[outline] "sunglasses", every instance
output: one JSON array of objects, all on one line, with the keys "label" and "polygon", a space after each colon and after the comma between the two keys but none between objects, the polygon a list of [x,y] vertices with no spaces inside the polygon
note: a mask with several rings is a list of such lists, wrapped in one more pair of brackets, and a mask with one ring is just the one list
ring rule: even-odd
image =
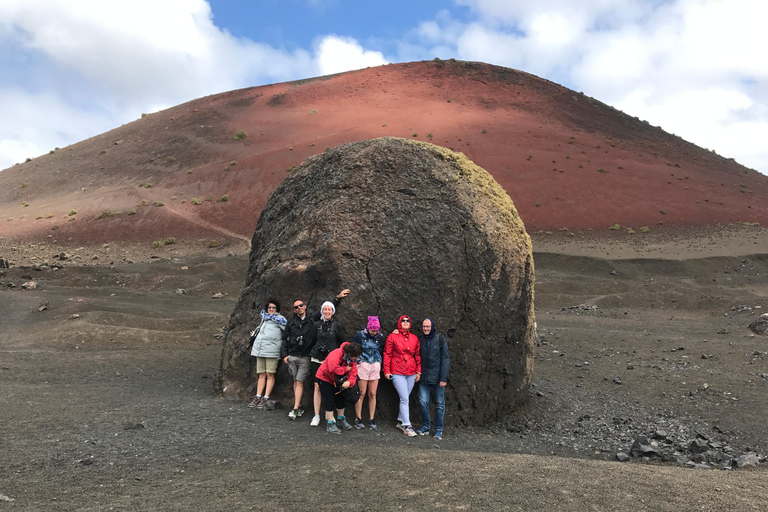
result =
[{"label": "sunglasses", "polygon": [[298,309],[306,306],[304,305],[306,304],[298,304],[300,305],[296,305],[295,304],[294,309]]},{"label": "sunglasses", "polygon": [[411,320],[407,318],[405,318],[401,320],[401,323],[411,323]]},{"label": "sunglasses", "polygon": [[267,309],[277,309],[276,306],[268,306]]}]

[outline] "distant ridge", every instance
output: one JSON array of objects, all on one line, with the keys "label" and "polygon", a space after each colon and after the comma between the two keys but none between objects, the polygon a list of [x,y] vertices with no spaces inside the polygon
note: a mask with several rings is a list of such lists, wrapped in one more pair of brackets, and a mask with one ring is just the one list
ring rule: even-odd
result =
[{"label": "distant ridge", "polygon": [[0,236],[22,240],[42,239],[51,234],[82,244],[114,241],[150,241],[163,237],[192,238],[219,237],[249,240],[266,199],[292,168],[310,156],[343,143],[388,135],[426,141],[459,151],[490,172],[509,193],[529,231],[603,229],[616,225],[632,229],[741,223],[768,225],[768,177],[616,110],[592,98],[524,72],[481,63],[437,60],[384,66],[323,77],[238,90],[201,98],[142,118],[105,133],[0,172]]}]

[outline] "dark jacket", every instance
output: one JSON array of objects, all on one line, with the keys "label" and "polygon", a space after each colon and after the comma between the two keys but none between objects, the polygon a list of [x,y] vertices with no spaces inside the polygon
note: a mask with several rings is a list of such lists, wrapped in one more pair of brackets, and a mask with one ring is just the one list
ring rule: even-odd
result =
[{"label": "dark jacket", "polygon": [[444,336],[437,333],[434,321],[432,321],[432,330],[428,336],[422,334],[420,337],[420,350],[422,371],[420,382],[427,385],[434,385],[439,383],[448,381],[450,360],[447,340]]},{"label": "dark jacket", "polygon": [[345,340],[346,336],[345,330],[343,326],[339,321],[332,317],[330,321],[320,320],[316,321],[314,325],[315,326],[316,340],[310,355],[317,360],[324,361],[330,352],[339,348]]},{"label": "dark jacket", "polygon": [[[281,360],[287,356],[309,357],[311,351],[316,341],[315,322],[321,319],[322,315],[321,312],[313,312],[307,311],[303,320],[294,313],[288,320],[283,334],[280,354]],[[334,306],[338,308],[340,299],[334,298],[333,300]]]}]

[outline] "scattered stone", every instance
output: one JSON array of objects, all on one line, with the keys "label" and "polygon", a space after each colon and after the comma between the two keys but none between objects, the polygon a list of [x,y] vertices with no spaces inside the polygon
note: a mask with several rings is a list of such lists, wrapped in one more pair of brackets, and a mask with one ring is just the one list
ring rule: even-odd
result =
[{"label": "scattered stone", "polygon": [[10,268],[10,263],[8,260],[1,258],[0,259],[0,268],[6,268],[6,269]]},{"label": "scattered stone", "polygon": [[187,293],[185,289],[182,289],[180,288],[175,290],[175,294],[180,295],[186,295]]},{"label": "scattered stone", "polygon": [[123,430],[139,430],[145,428],[144,424],[142,423],[136,423],[128,422],[123,425]]},{"label": "scattered stone", "polygon": [[750,314],[753,310],[752,306],[746,305],[735,305],[730,309],[735,312],[750,312]]},{"label": "scattered stone", "polygon": [[657,457],[662,455],[661,451],[658,447],[651,444],[645,436],[638,436],[635,440],[631,448],[630,453],[631,457]]},{"label": "scattered stone", "polygon": [[562,311],[576,311],[574,312],[582,311],[586,311],[590,312],[597,311],[598,307],[595,305],[579,304],[579,305],[568,307],[562,308]]},{"label": "scattered stone", "polygon": [[83,466],[88,466],[92,465],[94,461],[93,460],[92,455],[90,458],[86,458],[77,460],[76,459],[75,464],[79,464]]},{"label": "scattered stone", "polygon": [[0,501],[7,502],[11,502],[15,501],[14,499],[4,494],[0,493]]},{"label": "scattered stone", "polygon": [[746,466],[756,465],[760,463],[760,459],[758,455],[754,452],[747,452],[736,459],[735,463],[736,467],[740,468]]},{"label": "scattered stone", "polygon": [[71,320],[75,320],[80,318],[82,316],[79,314],[73,314],[68,318]]},{"label": "scattered stone", "polygon": [[702,439],[694,439],[689,444],[688,448],[691,453],[698,454],[707,452],[710,448],[709,444],[706,440]]},{"label": "scattered stone", "polygon": [[40,304],[38,308],[38,311],[41,312],[49,309],[49,301],[46,301],[41,303]]},{"label": "scattered stone", "polygon": [[622,384],[622,381],[620,377],[618,376],[616,376],[613,380],[614,383],[618,384]]},{"label": "scattered stone", "polygon": [[755,334],[762,335],[768,335],[768,313],[764,313],[749,325],[749,329],[753,331]]},{"label": "scattered stone", "polygon": [[617,271],[616,270],[612,270],[611,272],[610,270],[610,275],[614,275],[615,276],[617,275]]},{"label": "scattered stone", "polygon": [[211,297],[214,299],[222,299],[224,296],[224,294],[222,293],[216,293]]},{"label": "scattered stone", "polygon": [[626,462],[630,460],[630,456],[623,452],[620,452],[616,454],[616,459],[620,462]]},{"label": "scattered stone", "polygon": [[21,285],[22,289],[27,290],[35,290],[37,287],[37,283],[34,281],[27,281]]},{"label": "scattered stone", "polygon": [[232,252],[228,252],[226,256],[227,257],[235,257],[237,256],[236,253]]}]

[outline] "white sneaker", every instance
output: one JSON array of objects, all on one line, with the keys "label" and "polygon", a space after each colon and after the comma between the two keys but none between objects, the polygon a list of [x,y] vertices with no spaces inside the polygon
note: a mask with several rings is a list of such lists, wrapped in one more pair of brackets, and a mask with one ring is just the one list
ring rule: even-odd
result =
[{"label": "white sneaker", "polygon": [[320,423],[321,420],[319,415],[314,415],[311,421],[310,426],[314,427],[318,427]]}]

